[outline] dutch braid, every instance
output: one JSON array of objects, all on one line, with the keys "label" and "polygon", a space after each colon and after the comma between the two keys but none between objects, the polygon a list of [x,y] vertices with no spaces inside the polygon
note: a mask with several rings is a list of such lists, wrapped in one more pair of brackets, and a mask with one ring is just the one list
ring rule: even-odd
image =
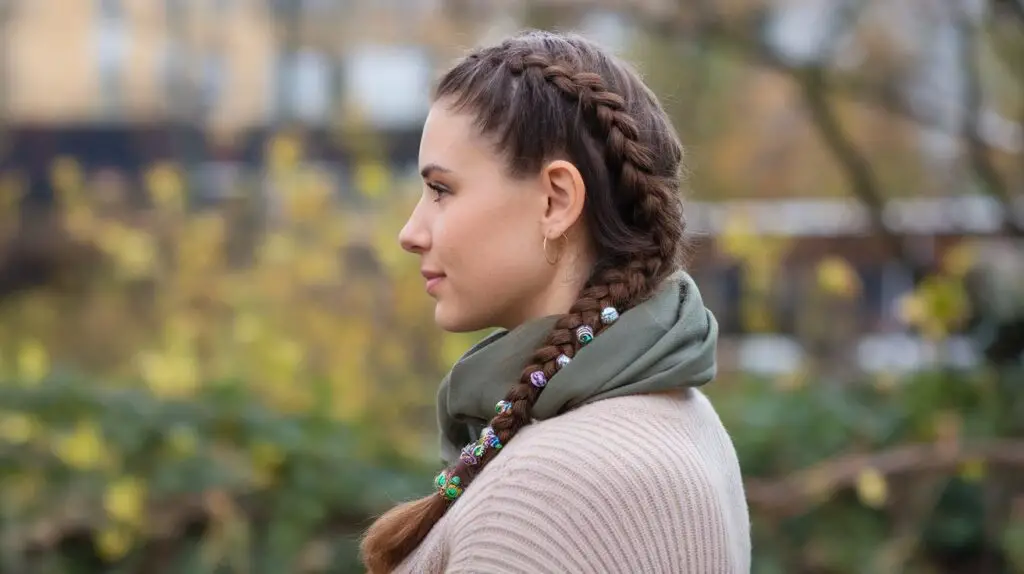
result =
[{"label": "dutch braid", "polygon": [[[466,61],[499,69],[503,66],[522,82],[554,86],[565,99],[577,104],[587,114],[593,137],[603,143],[605,163],[611,174],[619,210],[632,228],[642,230],[646,238],[640,250],[599,262],[568,312],[557,319],[554,326],[517,381],[496,408],[497,412],[477,443],[468,445],[459,461],[438,475],[439,493],[399,507],[382,516],[368,532],[362,546],[363,559],[371,572],[388,572],[414,550],[455,499],[515,435],[531,421],[532,410],[547,381],[557,374],[561,361],[575,357],[586,341],[577,337],[577,329],[586,325],[596,337],[607,325],[601,314],[609,307],[623,313],[651,296],[661,281],[680,263],[684,223],[681,202],[678,196],[678,179],[657,171],[653,149],[643,144],[637,122],[628,112],[624,96],[610,89],[600,74],[576,69],[572,62],[517,47],[513,41],[469,55]],[[674,160],[677,164],[682,151],[673,149]]]}]

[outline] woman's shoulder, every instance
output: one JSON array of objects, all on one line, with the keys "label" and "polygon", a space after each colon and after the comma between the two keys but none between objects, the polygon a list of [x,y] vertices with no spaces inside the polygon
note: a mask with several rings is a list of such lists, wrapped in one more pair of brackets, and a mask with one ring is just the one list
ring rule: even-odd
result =
[{"label": "woman's shoulder", "polygon": [[564,498],[585,501],[594,498],[613,500],[641,488],[648,494],[638,494],[640,500],[655,491],[676,498],[711,498],[732,504],[744,500],[741,472],[735,449],[714,408],[705,396],[695,388],[684,392],[649,395],[637,395],[606,399],[585,405],[557,417],[532,424],[524,428],[480,474],[466,493],[467,498],[483,497],[515,490],[524,495],[523,489],[532,489],[532,495],[542,498]]},{"label": "woman's shoulder", "polygon": [[[505,538],[542,542],[560,538],[561,546],[549,555],[567,557],[577,548],[606,548],[602,560],[621,561],[622,567],[613,571],[688,572],[743,572],[749,552],[749,520],[736,454],[709,401],[694,389],[685,393],[614,398],[591,403],[555,418],[529,425],[481,473],[450,512],[454,539],[483,536],[490,540]],[[590,564],[591,557],[573,557],[571,565],[589,564],[586,568],[565,565],[552,571],[609,571],[608,562]],[[655,565],[650,562],[658,552],[669,552]],[[680,562],[697,561],[684,569]]]}]

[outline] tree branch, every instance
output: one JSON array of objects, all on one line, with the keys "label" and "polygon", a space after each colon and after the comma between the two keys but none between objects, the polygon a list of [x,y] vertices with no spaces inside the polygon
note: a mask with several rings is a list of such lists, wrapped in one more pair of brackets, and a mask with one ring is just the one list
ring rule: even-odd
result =
[{"label": "tree branch", "polygon": [[830,149],[849,179],[851,192],[866,206],[872,225],[884,240],[890,252],[903,260],[914,270],[915,276],[922,271],[915,259],[906,249],[900,238],[891,231],[885,223],[883,215],[885,201],[880,190],[881,186],[878,182],[869,162],[846,135],[827,101],[827,89],[822,69],[811,69],[800,75],[798,81],[813,124],[825,143]]},{"label": "tree branch", "polygon": [[982,182],[987,192],[1000,202],[1004,214],[1003,227],[1005,232],[1014,237],[1024,237],[1024,229],[1017,220],[1011,194],[1005,181],[991,161],[987,144],[982,140],[980,127],[983,102],[981,74],[977,52],[978,34],[975,25],[962,9],[957,17],[957,27],[960,32],[960,58],[965,74],[965,114],[962,130],[962,137],[966,143],[972,168]]},{"label": "tree branch", "polygon": [[[716,44],[732,51],[752,63],[792,77],[802,74],[805,69],[786,61],[761,41],[759,32],[764,13],[753,13],[734,22],[728,22],[720,15],[708,10],[701,10],[697,16],[690,10],[668,13],[654,9],[649,3],[642,0],[619,2],[608,0],[546,0],[547,5],[552,3],[577,7],[581,10],[601,9],[620,13],[644,29],[656,35],[672,38],[700,37],[708,45]],[[896,91],[887,86],[878,86],[853,76],[844,76],[833,81],[830,86],[835,92],[924,127],[951,135],[958,135],[944,126],[938,117],[907,105]],[[855,9],[862,7],[862,3],[852,3]]]},{"label": "tree branch", "polygon": [[853,486],[865,469],[873,469],[889,479],[896,476],[938,472],[948,472],[968,462],[980,462],[992,466],[1004,466],[1024,469],[1024,440],[998,440],[987,443],[970,445],[952,445],[933,443],[905,445],[881,452],[845,455],[827,460],[778,480],[751,479],[746,482],[747,500],[753,505],[782,516],[792,516],[804,512],[834,491]]}]

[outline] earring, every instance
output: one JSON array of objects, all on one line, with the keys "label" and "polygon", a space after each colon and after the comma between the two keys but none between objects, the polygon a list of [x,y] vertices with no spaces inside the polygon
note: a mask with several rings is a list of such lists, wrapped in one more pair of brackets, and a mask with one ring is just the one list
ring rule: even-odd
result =
[{"label": "earring", "polygon": [[[561,256],[560,252],[556,254],[554,261],[550,260],[552,259],[548,257],[548,252],[547,248],[548,238],[545,236],[543,240],[542,249],[544,253],[545,260],[551,265],[557,264]],[[564,231],[561,235],[561,237],[567,245],[568,240]]]}]

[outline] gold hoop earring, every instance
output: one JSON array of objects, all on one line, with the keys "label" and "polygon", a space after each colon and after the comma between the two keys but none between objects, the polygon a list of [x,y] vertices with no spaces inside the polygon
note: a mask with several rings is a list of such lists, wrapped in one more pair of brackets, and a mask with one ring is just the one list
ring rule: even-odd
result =
[{"label": "gold hoop earring", "polygon": [[[545,259],[549,265],[553,265],[557,264],[560,259],[562,253],[558,252],[553,262],[548,256],[548,252],[547,247],[548,239],[546,235],[543,240],[542,248],[544,255]],[[561,235],[561,238],[567,243],[568,239],[564,231]]]}]

